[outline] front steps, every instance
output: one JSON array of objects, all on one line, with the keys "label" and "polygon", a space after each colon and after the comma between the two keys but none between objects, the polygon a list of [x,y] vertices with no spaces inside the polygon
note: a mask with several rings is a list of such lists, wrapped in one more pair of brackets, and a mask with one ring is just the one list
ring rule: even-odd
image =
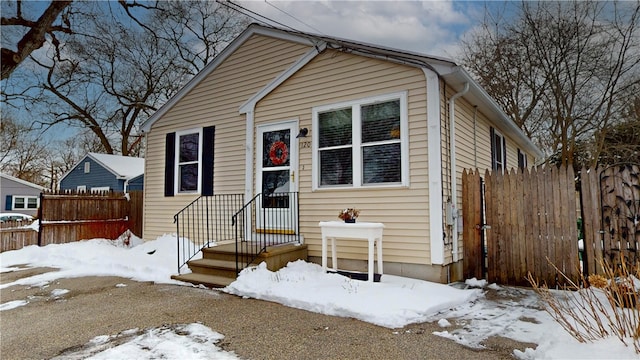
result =
[{"label": "front steps", "polygon": [[[188,274],[174,275],[170,278],[177,280],[213,288],[225,287],[232,283],[237,277],[236,268],[235,244],[225,244],[202,249],[203,255],[202,259],[192,260],[187,263],[192,272]],[[251,265],[254,266],[259,264],[265,262],[269,270],[276,271],[285,266],[291,261],[295,261],[301,259],[307,261],[307,244],[299,244],[291,243],[287,244],[274,246],[268,246],[266,252],[261,253],[258,257]]]}]

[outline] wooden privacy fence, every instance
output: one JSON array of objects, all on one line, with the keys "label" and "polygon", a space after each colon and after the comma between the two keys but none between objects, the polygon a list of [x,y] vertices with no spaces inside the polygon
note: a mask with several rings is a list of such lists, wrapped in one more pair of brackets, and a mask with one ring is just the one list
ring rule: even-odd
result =
[{"label": "wooden privacy fence", "polygon": [[134,234],[141,236],[142,204],[142,191],[126,194],[114,192],[96,193],[41,193],[39,215],[40,223],[38,244],[42,246],[54,243],[63,243],[96,238],[117,239],[126,229],[131,229]]},{"label": "wooden privacy fence", "polygon": [[38,245],[38,234],[37,230],[28,226],[32,222],[16,221],[7,221],[9,222],[0,223],[0,252],[12,250],[17,250],[30,245]]},{"label": "wooden privacy fence", "polygon": [[0,230],[0,251],[16,250],[29,245],[38,245],[42,246],[57,243],[64,243],[96,238],[117,239],[127,228],[138,237],[142,237],[143,208],[143,191],[132,191],[127,194],[111,192],[97,193],[73,193],[69,192],[45,193],[40,194],[40,207],[38,211],[39,226],[35,228],[29,228],[22,226],[9,226],[5,223]]},{"label": "wooden privacy fence", "polygon": [[582,172],[582,190],[584,222],[585,250],[586,259],[585,264],[585,272],[592,274],[601,272],[600,264],[604,261],[617,266],[621,260],[629,264],[639,264],[640,260],[640,164],[626,164],[616,165],[597,171]]},{"label": "wooden privacy fence", "polygon": [[[581,169],[578,186],[573,168],[552,166],[521,170],[503,174],[486,171],[482,179],[478,170],[463,171],[463,207],[464,277],[486,278],[491,282],[513,285],[529,285],[526,279],[527,273],[550,286],[561,286],[564,281],[552,264],[574,281],[578,281],[581,273],[589,274],[602,273],[601,265],[602,259],[613,262],[621,257],[631,263],[639,260],[640,226],[640,196],[639,167],[634,165],[601,169]],[[581,215],[584,233],[584,250],[580,253],[578,247],[578,219]]]}]

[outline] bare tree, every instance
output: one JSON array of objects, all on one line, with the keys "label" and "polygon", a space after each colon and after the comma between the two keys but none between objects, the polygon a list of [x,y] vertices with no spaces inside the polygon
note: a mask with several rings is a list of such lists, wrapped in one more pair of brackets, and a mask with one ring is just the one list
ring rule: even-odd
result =
[{"label": "bare tree", "polygon": [[1,27],[14,26],[28,29],[15,46],[17,50],[12,50],[3,46],[1,50],[1,79],[3,80],[9,77],[14,70],[35,50],[43,46],[47,33],[55,39],[55,32],[71,33],[70,24],[67,17],[63,18],[63,24],[53,25],[59,15],[73,2],[68,0],[52,1],[39,18],[35,21],[24,18],[22,10],[22,0],[16,0],[15,5],[16,9],[15,16],[9,17],[1,16]]},{"label": "bare tree", "polygon": [[[620,121],[620,115],[625,105],[624,99],[637,88],[640,81],[640,42],[639,31],[640,3],[573,2],[537,2],[507,3],[517,9],[506,8],[501,14],[488,12],[481,28],[465,41],[462,62],[520,127],[550,154],[558,152],[562,164],[572,163],[580,140],[591,138],[595,133]],[[595,148],[591,160],[596,162],[598,155]]]},{"label": "bare tree", "polygon": [[44,184],[42,176],[46,169],[46,159],[49,158],[47,142],[30,130],[28,126],[18,121],[10,114],[4,113],[2,119],[0,126],[0,172],[2,172],[21,179],[38,184]]},{"label": "bare tree", "polygon": [[157,36],[174,45],[181,62],[187,66],[187,72],[191,75],[195,75],[201,70],[227,45],[237,36],[238,32],[250,23],[246,17],[238,16],[237,12],[225,6],[220,6],[212,2],[195,0],[181,1],[172,0],[164,4],[164,11],[157,11],[153,13],[154,18],[149,29]]},{"label": "bare tree", "polygon": [[628,104],[622,115],[624,120],[601,130],[596,135],[594,141],[594,147],[598,149],[599,163],[610,165],[618,163],[640,163],[640,95],[636,95]]},{"label": "bare tree", "polygon": [[37,112],[35,123],[43,128],[67,126],[90,130],[99,141],[103,152],[138,156],[142,147],[137,130],[141,123],[178,91],[181,86],[210,61],[241,30],[245,23],[232,19],[238,15],[219,10],[220,4],[206,1],[183,3],[179,1],[155,2],[121,1],[117,3],[101,2],[86,2],[74,4],[77,13],[72,34],[52,42],[45,56],[31,57],[32,63],[36,65],[35,82],[17,83],[3,89],[4,101],[15,105],[21,101]]}]

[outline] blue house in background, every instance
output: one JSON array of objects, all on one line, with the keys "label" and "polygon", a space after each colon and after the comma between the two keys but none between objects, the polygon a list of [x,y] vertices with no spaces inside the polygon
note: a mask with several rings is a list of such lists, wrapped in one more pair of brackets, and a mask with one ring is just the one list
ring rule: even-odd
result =
[{"label": "blue house in background", "polygon": [[144,181],[144,158],[138,158],[107,154],[89,153],[78,162],[71,170],[62,177],[59,186],[61,190],[70,190],[94,192],[97,191],[114,191],[127,192],[130,190],[142,190]]}]

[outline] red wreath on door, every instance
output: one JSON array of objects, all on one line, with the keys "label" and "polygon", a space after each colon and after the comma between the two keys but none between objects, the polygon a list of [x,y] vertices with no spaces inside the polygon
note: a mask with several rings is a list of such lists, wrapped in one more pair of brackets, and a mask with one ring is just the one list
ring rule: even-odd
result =
[{"label": "red wreath on door", "polygon": [[269,153],[269,157],[271,161],[274,165],[281,165],[285,163],[289,156],[289,152],[287,146],[284,142],[280,141],[276,141],[271,145]]}]

